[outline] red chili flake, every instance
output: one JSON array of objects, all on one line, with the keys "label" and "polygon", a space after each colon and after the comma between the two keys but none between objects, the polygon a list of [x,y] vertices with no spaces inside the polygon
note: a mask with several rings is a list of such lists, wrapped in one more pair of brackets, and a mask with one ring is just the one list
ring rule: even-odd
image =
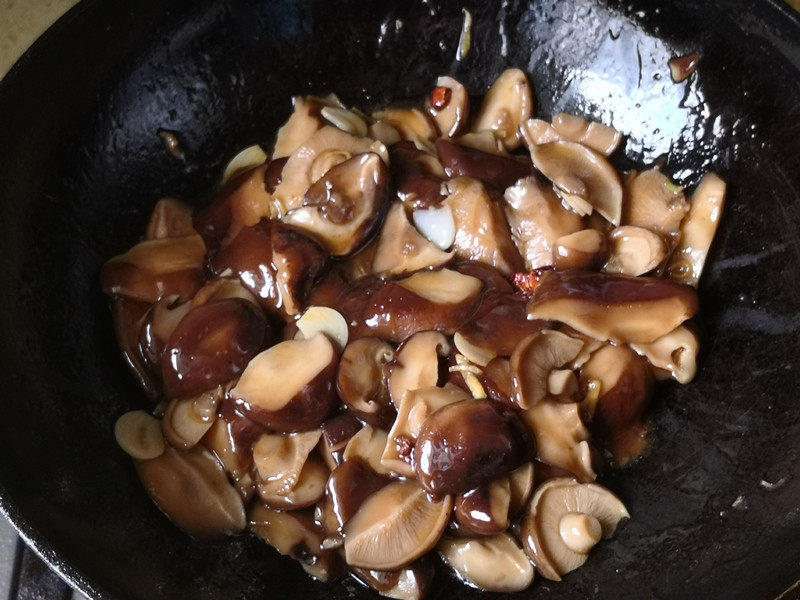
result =
[{"label": "red chili flake", "polygon": [[436,110],[439,111],[443,110],[449,104],[452,94],[452,90],[447,87],[440,86],[435,88],[431,94],[430,102],[432,107]]},{"label": "red chili flake", "polygon": [[526,295],[532,295],[539,283],[544,272],[552,270],[552,267],[544,267],[539,269],[535,269],[527,273],[519,272],[514,275],[513,282],[517,289]]}]

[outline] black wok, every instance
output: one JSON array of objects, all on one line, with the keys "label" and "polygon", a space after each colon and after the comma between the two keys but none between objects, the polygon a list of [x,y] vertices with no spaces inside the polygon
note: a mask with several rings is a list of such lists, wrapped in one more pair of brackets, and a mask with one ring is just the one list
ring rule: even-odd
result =
[{"label": "black wok", "polygon": [[[586,566],[558,585],[540,580],[520,597],[630,599],[773,599],[800,578],[800,303],[800,21],[778,2],[719,0],[604,0],[466,1],[474,16],[473,49],[461,64],[453,61],[462,18],[462,2],[345,0],[202,1],[148,0],[127,3],[84,0],[40,39],[0,84],[0,362],[3,375],[0,415],[0,505],[24,536],[59,572],[95,599],[373,598],[352,579],[327,585],[311,581],[295,563],[248,535],[219,544],[195,543],[172,526],[147,498],[128,459],[115,445],[112,428],[118,414],[146,404],[118,355],[106,302],[99,291],[98,270],[104,260],[135,243],[156,198],[169,194],[194,201],[213,184],[225,160],[246,144],[265,142],[290,112],[290,95],[334,91],[346,102],[365,105],[422,97],[440,73],[451,72],[479,95],[505,66],[520,66],[530,73],[542,115],[565,110],[596,116],[630,134],[619,164],[650,163],[668,152],[667,171],[682,183],[693,184],[706,169],[717,169],[730,183],[729,204],[701,287],[703,352],[700,373],[690,386],[663,385],[651,415],[654,428],[651,452],[631,468],[605,474],[603,481],[624,499],[634,518],[613,540],[598,547]],[[670,56],[695,51],[702,55],[698,75],[680,86],[670,81],[666,64]],[[433,598],[486,598],[441,575]],[[178,132],[186,161],[172,157],[157,134],[160,129]]]}]

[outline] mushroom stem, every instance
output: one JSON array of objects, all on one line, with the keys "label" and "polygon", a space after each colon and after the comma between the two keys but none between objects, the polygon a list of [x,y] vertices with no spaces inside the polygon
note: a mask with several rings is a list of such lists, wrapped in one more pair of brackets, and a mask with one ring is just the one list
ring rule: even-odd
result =
[{"label": "mushroom stem", "polygon": [[598,519],[592,515],[580,512],[569,512],[562,517],[559,524],[559,533],[565,545],[576,553],[586,554],[599,542],[602,537],[602,530],[601,525]]}]

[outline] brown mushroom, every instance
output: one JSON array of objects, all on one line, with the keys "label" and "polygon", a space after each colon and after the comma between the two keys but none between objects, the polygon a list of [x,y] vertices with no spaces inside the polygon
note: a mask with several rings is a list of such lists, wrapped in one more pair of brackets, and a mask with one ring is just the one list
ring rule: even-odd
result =
[{"label": "brown mushroom", "polygon": [[259,354],[250,361],[229,396],[237,400],[242,411],[245,415],[273,429],[280,431],[303,431],[319,426],[330,412],[336,400],[334,384],[338,362],[338,353],[330,339],[321,333],[308,340],[291,340],[282,342]]},{"label": "brown mushroom", "polygon": [[521,144],[519,132],[521,124],[532,116],[534,106],[533,95],[525,73],[519,69],[514,68],[505,70],[493,84],[486,96],[480,111],[473,125],[473,131],[491,130],[503,143],[509,151],[518,148]]},{"label": "brown mushroom", "polygon": [[596,484],[588,483],[581,484],[569,478],[556,478],[548,481],[539,487],[531,502],[530,509],[522,528],[522,540],[526,552],[543,577],[559,582],[562,576],[578,568],[586,561],[589,551],[603,538],[611,537],[621,520],[629,518],[629,514],[621,501],[608,490]]},{"label": "brown mushroom", "polygon": [[536,438],[538,457],[541,461],[568,471],[583,481],[593,481],[596,477],[593,467],[593,458],[591,449],[588,443],[589,433],[581,419],[579,405],[575,403],[567,404],[548,401],[544,401],[523,412],[522,417]]},{"label": "brown mushroom", "polygon": [[534,443],[523,423],[511,409],[487,400],[470,399],[447,405],[433,413],[424,421],[414,447],[413,462],[418,481],[430,494],[457,494],[465,492],[512,471],[526,462],[533,456]]},{"label": "brown mushroom", "polygon": [[400,345],[393,361],[387,365],[386,370],[388,374],[388,388],[392,402],[396,409],[400,407],[406,392],[420,388],[436,386],[439,380],[440,358],[450,353],[450,344],[444,335],[435,331],[424,331],[412,335]]},{"label": "brown mushroom", "polygon": [[503,403],[513,407],[517,405],[512,400],[514,393],[509,359],[502,357],[496,357],[489,362],[483,370],[479,378],[481,383],[489,398],[497,402]]},{"label": "brown mushroom", "polygon": [[531,147],[531,156],[533,163],[539,171],[552,181],[556,192],[571,208],[582,215],[590,215],[594,209],[615,226],[620,224],[623,194],[618,174],[602,154],[575,142],[557,141]]},{"label": "brown mushroom", "polygon": [[330,472],[322,459],[315,455],[311,455],[303,466],[296,484],[291,490],[280,493],[266,490],[263,482],[259,484],[257,488],[261,501],[268,506],[281,510],[294,510],[307,507],[319,501],[324,495],[325,488]]},{"label": "brown mushroom", "polygon": [[[222,277],[208,282],[200,289],[186,308],[195,307],[221,300],[236,298],[258,305],[257,301],[253,294],[244,287],[239,279]],[[172,315],[169,320],[177,318],[177,315]],[[154,321],[159,319],[154,314]],[[169,312],[175,313],[174,309]]]},{"label": "brown mushroom", "polygon": [[622,223],[644,228],[665,237],[670,238],[677,236],[682,220],[689,210],[682,188],[675,185],[658,169],[651,169],[638,174],[634,173],[626,179],[624,188],[626,198],[623,206]]},{"label": "brown mushroom", "polygon": [[341,572],[341,564],[336,552],[322,548],[324,533],[319,525],[315,523],[313,513],[310,509],[287,512],[272,509],[256,502],[250,510],[248,516],[250,529],[281,554],[295,558],[309,575],[321,581],[330,581]]},{"label": "brown mushroom", "polygon": [[459,177],[467,177],[479,180],[501,191],[514,184],[517,180],[531,175],[533,169],[531,163],[522,158],[496,152],[489,152],[460,143],[459,139],[451,140],[442,138],[435,142],[436,150],[440,160],[448,176],[452,178]]},{"label": "brown mushroom", "polygon": [[380,222],[387,199],[388,171],[382,159],[375,153],[358,154],[334,166],[308,188],[302,206],[291,210],[283,218],[284,222],[307,232],[316,239],[334,256],[345,256],[353,253],[363,246]]},{"label": "brown mushroom", "polygon": [[550,271],[543,274],[528,307],[529,318],[558,320],[595,339],[622,342],[649,343],[666,334],[696,314],[698,307],[697,296],[693,289],[687,286],[655,278],[633,277],[576,271]]},{"label": "brown mushroom", "polygon": [[292,100],[294,109],[292,114],[284,125],[278,130],[276,142],[272,155],[273,159],[287,157],[291,155],[315,133],[327,124],[321,114],[322,109],[327,106],[342,107],[341,102],[332,95],[326,98],[308,97],[293,97]]},{"label": "brown mushroom", "polygon": [[[576,357],[583,347],[583,341],[553,330],[544,330],[532,334],[520,341],[510,358],[510,367],[514,394],[512,399],[521,409],[528,409],[550,396],[562,401],[561,394],[554,394],[549,391],[551,377]],[[557,375],[551,384],[557,386],[561,377]],[[563,387],[559,391],[564,393]]]},{"label": "brown mushroom", "polygon": [[199,306],[190,310],[173,331],[164,349],[161,360],[161,372],[166,394],[171,398],[194,396],[227,382],[236,377],[270,337],[267,321],[260,310],[251,303],[240,299],[226,299]]},{"label": "brown mushroom", "polygon": [[[374,273],[387,277],[409,273],[427,268],[440,266],[452,259],[452,253],[445,252],[421,235],[417,229],[409,222],[403,204],[398,202],[393,204],[389,210],[379,237],[372,267]],[[430,209],[437,212],[443,209]],[[428,213],[428,210],[416,212]],[[450,208],[444,209],[449,213]],[[453,222],[452,215],[449,222]]]},{"label": "brown mushroom", "polygon": [[388,434],[384,430],[367,425],[351,438],[344,450],[343,457],[344,461],[357,458],[365,462],[371,469],[380,474],[389,474],[391,470],[382,463],[382,454],[387,444]]},{"label": "brown mushroom", "polygon": [[452,498],[447,496],[435,501],[428,498],[424,490],[414,481],[397,481],[386,486],[368,498],[344,528],[345,540],[344,546],[346,562],[353,566],[367,569],[384,571],[397,569],[409,564],[432,549],[439,540],[446,526],[452,510]]},{"label": "brown mushroom", "polygon": [[373,113],[372,117],[376,120],[388,123],[394,127],[399,133],[403,140],[412,141],[418,140],[423,141],[432,141],[438,137],[438,133],[432,119],[424,112],[416,108],[410,109],[392,109]]},{"label": "brown mushroom", "polygon": [[470,398],[467,394],[458,388],[421,387],[409,391],[404,394],[398,410],[398,414],[389,432],[385,446],[381,455],[381,463],[386,469],[405,477],[413,477],[412,452],[425,420],[436,411],[443,407]]},{"label": "brown mushroom", "polygon": [[566,209],[551,188],[541,185],[535,177],[528,177],[520,180],[504,192],[504,210],[510,229],[512,238],[524,260],[526,269],[531,270],[554,265],[554,246],[561,237],[583,230],[583,220],[578,214]]},{"label": "brown mushroom", "polygon": [[507,277],[522,269],[523,264],[520,254],[512,241],[508,224],[499,205],[493,201],[490,195],[480,182],[467,178],[459,178],[446,183],[448,195],[443,204],[451,209],[456,231],[453,247],[456,256],[463,260],[480,262],[491,266]]},{"label": "brown mushroom", "polygon": [[346,460],[331,473],[326,486],[326,502],[329,502],[336,522],[334,534],[340,534],[342,529],[370,496],[392,482],[392,478],[384,474],[376,472],[366,461],[357,456],[351,456]]},{"label": "brown mushroom", "polygon": [[424,557],[401,569],[393,571],[379,571],[354,568],[352,570],[356,577],[383,596],[400,600],[421,600],[426,597],[435,575],[435,564],[429,559]]},{"label": "brown mushroom", "polygon": [[535,481],[534,462],[529,462],[511,472],[508,476],[510,487],[509,516],[513,521],[527,505],[533,491]]},{"label": "brown mushroom", "polygon": [[680,226],[680,241],[669,260],[666,273],[668,278],[697,287],[709,250],[717,229],[725,203],[726,182],[714,173],[708,173],[703,178],[692,196],[691,207]]},{"label": "brown mushroom", "polygon": [[262,307],[281,317],[289,317],[299,314],[303,308],[313,282],[322,271],[326,261],[326,253],[317,243],[303,234],[280,223],[262,220],[254,226],[245,228],[211,260],[211,268],[218,275],[231,270],[258,300]]},{"label": "brown mushroom", "polygon": [[283,214],[303,206],[307,190],[333,167],[358,155],[376,152],[384,163],[388,163],[388,154],[384,145],[367,138],[356,137],[333,126],[325,126],[320,129],[298,147],[291,155],[282,169],[281,181],[273,193],[273,198],[280,206]]},{"label": "brown mushroom", "polygon": [[145,233],[145,240],[151,240],[191,236],[197,234],[192,225],[192,208],[176,199],[168,198],[163,198],[156,203]]},{"label": "brown mushroom", "polygon": [[595,229],[585,229],[559,237],[553,245],[553,265],[557,270],[576,269],[591,269],[599,267],[606,261],[608,254],[608,243],[606,237],[602,232]]},{"label": "brown mushroom", "polygon": [[469,114],[469,98],[465,87],[452,77],[446,76],[441,76],[437,79],[436,86],[428,100],[426,107],[436,123],[443,137],[454,137],[459,134],[465,125]]},{"label": "brown mushroom", "polygon": [[180,451],[167,446],[162,454],[155,458],[136,461],[137,472],[147,492],[162,511],[181,529],[193,535],[204,536],[235,533],[244,529],[246,525],[245,512],[241,497],[228,481],[225,472],[217,459],[202,446],[196,446],[188,451]]},{"label": "brown mushroom", "polygon": [[375,337],[368,337],[356,340],[347,345],[340,359],[337,380],[337,389],[339,397],[359,418],[378,427],[389,427],[397,414],[391,402],[385,367],[395,359],[395,351],[392,346]]},{"label": "brown mushroom", "polygon": [[143,329],[151,309],[150,304],[124,298],[114,298],[112,305],[112,313],[116,337],[124,360],[140,386],[147,396],[152,399],[156,399],[160,393],[159,369],[144,356],[140,342]]},{"label": "brown mushroom", "polygon": [[217,417],[217,407],[225,392],[224,388],[220,385],[194,397],[178,399],[173,399],[169,404],[162,420],[161,425],[164,436],[173,447],[180,449],[189,449],[198,443],[212,426]]},{"label": "brown mushroom", "polygon": [[312,451],[317,445],[321,437],[321,431],[317,429],[300,433],[287,434],[265,433],[254,443],[252,449],[254,464],[259,477],[259,492],[263,495],[271,495],[286,496],[298,485],[301,473]]},{"label": "brown mushroom", "polygon": [[663,239],[658,235],[649,230],[639,227],[628,225],[616,228],[609,234],[609,256],[604,268],[604,272],[634,276],[642,275],[651,271],[664,261],[667,255],[667,247]]},{"label": "brown mushroom", "polygon": [[206,252],[205,244],[198,234],[183,237],[155,239],[141,242],[122,255],[117,256],[106,262],[101,271],[101,282],[103,291],[107,294],[153,304],[162,297],[176,295],[183,301],[189,300],[203,284],[203,264]]},{"label": "brown mushroom", "polygon": [[389,150],[391,175],[393,184],[401,201],[410,209],[425,208],[436,206],[443,200],[444,196],[441,192],[441,185],[446,175],[443,167],[436,155],[418,147],[413,142],[403,141],[392,146]]},{"label": "brown mushroom", "polygon": [[511,493],[509,477],[502,477],[496,480],[484,484],[457,496],[454,505],[454,516],[459,526],[459,532],[469,535],[494,535],[505,531],[509,526],[509,520]]},{"label": "brown mushroom", "polygon": [[622,134],[612,127],[576,116],[563,113],[559,113],[552,118],[552,126],[561,139],[580,143],[606,156],[611,155],[619,146],[622,140]]},{"label": "brown mushroom", "polygon": [[439,552],[445,562],[449,566],[466,582],[485,591],[502,592],[515,592],[527,589],[533,581],[535,572],[534,568],[523,550],[512,536],[506,533],[501,533],[494,536],[470,539],[444,538],[438,545]]},{"label": "brown mushroom", "polygon": [[320,428],[322,435],[319,447],[325,461],[329,469],[333,470],[343,462],[343,454],[348,443],[365,425],[357,419],[351,411],[347,410],[339,413],[323,423]]},{"label": "brown mushroom", "polygon": [[115,423],[115,439],[122,450],[135,459],[145,460],[156,458],[164,452],[165,445],[159,420],[141,409],[124,413]]},{"label": "brown mushroom", "polygon": [[699,341],[695,332],[687,326],[683,325],[649,344],[631,344],[632,349],[646,357],[652,366],[666,373],[680,383],[687,384],[693,379],[697,371],[697,356],[699,348]]}]

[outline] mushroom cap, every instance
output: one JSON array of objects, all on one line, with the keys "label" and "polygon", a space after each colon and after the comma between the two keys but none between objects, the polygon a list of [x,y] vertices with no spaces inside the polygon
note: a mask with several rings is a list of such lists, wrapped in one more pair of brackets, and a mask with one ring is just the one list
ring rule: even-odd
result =
[{"label": "mushroom cap", "polygon": [[658,369],[662,369],[666,371],[677,381],[682,384],[687,384],[693,379],[697,371],[697,356],[699,349],[699,341],[695,332],[683,324],[671,332],[661,337],[649,344],[631,344],[632,348],[638,353],[646,357],[651,364]]},{"label": "mushroom cap", "polygon": [[531,117],[534,109],[533,95],[527,77],[523,71],[517,68],[505,70],[495,81],[485,97],[480,111],[473,125],[473,131],[491,130],[503,143],[508,150],[517,149],[521,144],[519,130],[522,123]]},{"label": "mushroom cap", "polygon": [[354,575],[383,596],[400,600],[422,600],[426,595],[433,581],[436,572],[435,563],[428,558],[424,557],[401,569],[392,571],[380,571],[351,568]]},{"label": "mushroom cap", "polygon": [[269,494],[286,495],[297,486],[301,473],[312,451],[318,445],[321,435],[320,429],[285,435],[273,433],[264,433],[252,446],[254,464],[260,480],[262,494]]},{"label": "mushroom cap", "polygon": [[[531,163],[527,159],[502,153],[496,150],[492,151],[486,151],[483,141],[474,138],[470,140],[471,146],[461,142],[460,138],[455,140],[440,138],[435,143],[437,153],[447,175],[451,177],[467,177],[479,180],[501,191],[514,184],[517,180],[531,175],[533,168]],[[480,149],[475,147],[481,145]]]},{"label": "mushroom cap", "polygon": [[552,125],[557,134],[563,139],[580,143],[604,155],[608,156],[614,152],[622,141],[622,134],[614,128],[598,122],[590,121],[581,117],[562,113],[553,116]]},{"label": "mushroom cap", "polygon": [[450,353],[451,346],[448,340],[442,333],[434,331],[417,332],[405,340],[398,348],[394,361],[387,366],[389,391],[394,406],[399,409],[403,399],[408,391],[436,386],[439,379],[439,359]]},{"label": "mushroom cap", "polygon": [[625,225],[614,229],[609,235],[610,248],[608,260],[604,268],[605,272],[633,276],[638,276],[654,270],[667,256],[667,245],[659,235],[647,229],[629,225]]},{"label": "mushroom cap", "polygon": [[128,411],[118,418],[115,424],[115,438],[121,449],[134,459],[146,460],[156,458],[164,452],[165,445],[159,420],[143,410]]},{"label": "mushroom cap", "polygon": [[323,306],[310,306],[300,317],[295,323],[300,333],[304,339],[309,339],[313,337],[318,333],[323,333],[332,340],[340,351],[344,349],[347,345],[348,339],[348,326],[341,314],[337,311],[331,308]]},{"label": "mushroom cap", "polygon": [[492,535],[501,533],[509,527],[511,492],[510,478],[506,476],[482,485],[456,497],[454,511],[454,517],[459,526],[459,532],[465,532],[475,535]]},{"label": "mushroom cap", "polygon": [[533,147],[530,151],[534,166],[554,184],[557,193],[575,208],[575,197],[579,198],[582,206],[586,205],[588,214],[594,209],[615,226],[620,224],[623,196],[622,187],[617,173],[604,156],[585,146],[574,142],[556,141]]},{"label": "mushroom cap", "polygon": [[277,132],[276,141],[271,158],[276,159],[290,156],[294,152],[315,133],[324,126],[325,122],[321,114],[321,109],[326,106],[343,106],[336,96],[332,94],[326,98],[310,97],[292,97],[294,109],[288,120]]},{"label": "mushroom cap", "polygon": [[[620,521],[630,516],[623,503],[607,489],[592,483],[581,484],[570,478],[558,478],[549,480],[538,488],[531,502],[529,512],[523,525],[523,540],[526,550],[542,575],[549,579],[559,580],[561,576],[581,566],[587,559],[589,553],[576,551],[586,539],[581,536],[562,536],[562,521],[565,516],[571,516],[564,525],[579,523],[580,515],[588,515],[598,522],[604,539],[612,536]],[[578,531],[569,533],[582,533],[591,536],[592,522],[589,518],[586,532]],[[588,542],[584,547],[591,548]]]},{"label": "mushroom cap", "polygon": [[394,127],[398,132],[403,140],[412,141],[432,141],[438,137],[438,132],[432,118],[419,109],[415,108],[409,109],[392,109],[373,113],[372,117],[376,120],[388,123]]},{"label": "mushroom cap", "polygon": [[689,205],[686,201],[682,187],[675,186],[659,169],[650,169],[641,173],[635,174],[626,179],[624,187],[626,197],[623,208],[622,222],[627,225],[642,227],[663,236],[674,236],[678,234],[682,220],[689,210]]},{"label": "mushroom cap", "polygon": [[608,245],[605,234],[595,229],[584,229],[559,237],[553,245],[553,265],[557,270],[574,269],[590,269],[598,267],[605,262],[608,252]]},{"label": "mushroom cap", "polygon": [[548,379],[551,373],[559,369],[574,359],[583,347],[583,341],[553,330],[544,330],[532,334],[520,341],[511,356],[510,364],[514,394],[513,400],[521,409],[527,409],[548,397]]},{"label": "mushroom cap", "polygon": [[432,501],[414,480],[392,482],[368,498],[355,515],[345,526],[345,557],[348,564],[361,568],[384,571],[397,569],[409,564],[432,549],[438,542],[448,522],[452,509],[453,501],[451,496],[444,496],[441,500]]},{"label": "mushroom cap", "polygon": [[578,403],[567,404],[548,401],[543,401],[522,413],[522,418],[527,424],[536,439],[538,458],[545,463],[558,467],[572,473],[583,481],[593,481],[596,477],[593,467],[593,456],[588,442],[590,435],[582,420]]},{"label": "mushroom cap", "polygon": [[191,207],[180,201],[172,198],[162,198],[156,204],[152,212],[145,234],[145,240],[149,240],[190,236],[198,233],[193,229],[192,218],[193,212]]},{"label": "mushroom cap", "polygon": [[529,587],[533,580],[535,571],[524,551],[513,537],[505,532],[489,537],[458,539],[460,538],[443,538],[437,549],[444,560],[464,581],[485,591],[504,592],[514,592],[523,590]]},{"label": "mushroom cap", "polygon": [[396,414],[391,402],[386,374],[386,366],[395,359],[395,351],[392,346],[376,337],[367,337],[352,341],[347,345],[340,359],[337,380],[337,389],[339,397],[348,407],[362,419],[376,426],[388,426],[394,421]]}]

